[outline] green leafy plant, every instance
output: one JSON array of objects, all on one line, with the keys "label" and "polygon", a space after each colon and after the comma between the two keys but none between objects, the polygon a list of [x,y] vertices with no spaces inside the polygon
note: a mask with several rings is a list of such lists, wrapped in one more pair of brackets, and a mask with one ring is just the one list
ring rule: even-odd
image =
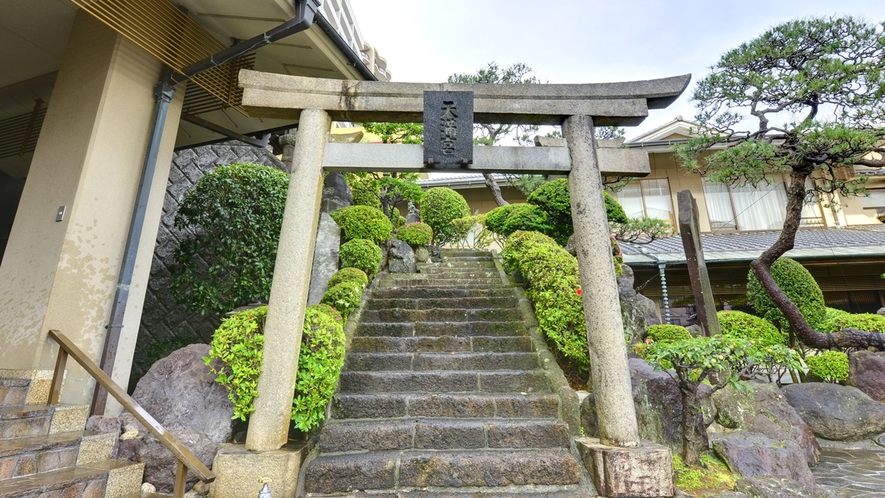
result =
[{"label": "green leafy plant", "polygon": [[[264,339],[263,332],[264,323],[267,315],[267,306],[261,306],[237,313],[223,320],[220,327],[214,333],[208,357],[204,357],[204,362],[216,376],[215,381],[228,389],[229,398],[234,405],[234,418],[245,421],[248,415],[254,411],[254,398],[258,396],[257,386],[262,364],[262,355]],[[217,371],[212,364],[213,359],[221,360],[223,367]]]},{"label": "green leafy plant", "polygon": [[724,310],[717,313],[722,334],[745,338],[751,341],[758,346],[779,345],[788,345],[788,338],[773,325],[765,319],[739,311],[733,310]]},{"label": "green leafy plant", "polygon": [[727,465],[711,453],[705,453],[700,456],[698,466],[686,466],[680,455],[673,454],[673,465],[675,476],[674,484],[679,489],[695,496],[707,496],[724,491],[732,490],[739,476],[728,469]]},{"label": "green leafy plant", "polygon": [[382,253],[380,248],[377,244],[370,240],[364,239],[353,239],[341,245],[339,252],[339,256],[342,267],[350,267],[359,269],[365,272],[368,276],[372,276],[379,271],[382,257]]},{"label": "green leafy plant", "polygon": [[384,213],[379,209],[367,206],[361,206],[357,205],[339,209],[331,213],[331,216],[341,229],[345,241],[357,239],[368,239],[376,244],[380,244],[389,240],[393,229],[392,223]]},{"label": "green leafy plant", "polygon": [[357,205],[371,207],[381,209],[381,193],[380,186],[376,179],[367,173],[360,173],[348,172],[344,174],[346,182],[351,191],[353,203],[353,205]]},{"label": "green leafy plant", "polygon": [[550,235],[553,231],[553,226],[546,212],[537,206],[525,203],[515,203],[498,207],[486,214],[486,227],[494,232],[505,237],[517,231],[532,231]]},{"label": "green leafy plant", "polygon": [[[826,317],[826,308],[822,291],[812,276],[801,264],[790,258],[780,257],[771,266],[771,274],[777,284],[791,301],[796,305],[808,324],[814,328],[819,328],[823,323]],[[756,312],[782,330],[790,330],[790,323],[770,298],[754,273],[750,271],[748,275],[747,294]]]},{"label": "green leafy plant", "polygon": [[[682,455],[687,465],[697,465],[701,454],[707,449],[707,435],[700,408],[705,397],[728,385],[744,388],[741,379],[750,379],[763,372],[767,372],[771,365],[776,364],[788,369],[798,368],[799,360],[795,350],[779,345],[760,347],[747,339],[721,334],[713,337],[697,337],[672,341],[649,342],[643,345],[642,356],[656,369],[664,371],[678,383],[682,399],[683,413],[683,448]],[[698,386],[706,381],[712,386],[710,390],[700,391]]]},{"label": "green leafy plant", "polygon": [[631,243],[647,243],[662,237],[670,236],[675,232],[672,226],[667,222],[659,219],[643,217],[644,218],[630,218],[625,222],[609,222],[611,232],[618,241]]},{"label": "green leafy plant", "polygon": [[[570,235],[574,232],[571,212],[571,208],[568,184],[568,179],[560,178],[543,184],[533,191],[527,198],[527,202],[538,207],[548,215],[550,227],[546,233],[556,240],[561,245],[565,245]],[[606,199],[606,206],[607,216],[609,213],[609,202],[618,203],[609,195]]]},{"label": "green leafy plant", "polygon": [[421,222],[417,222],[413,223],[406,223],[397,233],[397,238],[413,247],[430,244],[433,238],[433,231],[429,224]]},{"label": "green leafy plant", "polygon": [[826,382],[833,383],[842,382],[848,379],[849,375],[849,362],[847,354],[841,351],[824,351],[816,355],[809,355],[804,359],[811,373]]},{"label": "green leafy plant", "polygon": [[419,204],[423,197],[423,191],[417,183],[418,173],[383,173],[349,172],[344,174],[352,193],[355,205],[363,205],[381,209],[395,226],[401,216],[397,207],[404,202],[411,201]]},{"label": "green leafy plant", "polygon": [[679,340],[692,338],[690,332],[683,326],[671,324],[655,324],[649,326],[646,331],[646,336],[647,338],[657,342],[673,342]]},{"label": "green leafy plant", "polygon": [[843,329],[850,328],[868,332],[885,332],[885,316],[867,313],[859,314],[855,314],[843,312],[837,314],[829,312],[830,308],[828,308],[827,319],[821,327],[821,331],[826,332],[835,332]]},{"label": "green leafy plant", "polygon": [[469,206],[461,194],[449,188],[443,187],[435,187],[425,191],[421,206],[421,220],[433,229],[433,243],[442,245],[456,240],[457,234],[452,224],[453,220],[465,217],[470,215]]},{"label": "green leafy plant", "polygon": [[517,231],[508,238],[501,256],[509,272],[518,271],[526,281],[526,295],[534,305],[539,324],[538,330],[545,336],[556,354],[573,363],[582,371],[589,367],[589,357],[577,260],[551,238],[537,232]]},{"label": "green leafy plant", "polygon": [[327,284],[327,288],[330,288],[340,283],[351,282],[356,283],[364,288],[368,283],[368,278],[365,272],[357,268],[349,267],[345,267],[336,272],[330,279]]},{"label": "green leafy plant", "polygon": [[193,234],[183,239],[174,253],[175,262],[170,268],[171,277],[170,292],[176,301],[190,311],[203,314],[213,312],[219,314],[253,302],[266,300],[269,296],[290,175],[270,167],[244,163],[218,167],[205,174],[182,200],[175,218],[175,229],[189,231]]},{"label": "green leafy plant", "polygon": [[345,356],[345,336],[343,330],[343,320],[339,313],[327,305],[317,304],[306,308],[291,419],[297,429],[307,432],[319,426],[325,419],[325,409],[334,394]]},{"label": "green leafy plant", "polygon": [[361,303],[362,292],[364,287],[355,281],[345,281],[329,287],[324,294],[321,300],[321,303],[331,306],[340,313],[342,317],[346,320],[349,316]]}]

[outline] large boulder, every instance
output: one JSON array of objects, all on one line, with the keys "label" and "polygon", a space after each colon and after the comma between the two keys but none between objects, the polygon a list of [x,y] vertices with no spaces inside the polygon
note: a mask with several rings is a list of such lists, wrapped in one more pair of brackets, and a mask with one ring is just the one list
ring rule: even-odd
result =
[{"label": "large boulder", "polygon": [[406,243],[394,238],[388,253],[388,271],[391,273],[415,273],[416,271],[414,250]]},{"label": "large boulder", "polygon": [[321,214],[317,233],[308,294],[308,305],[319,304],[327,289],[327,285],[332,276],[338,271],[341,235],[339,226],[330,215],[325,212]]},{"label": "large boulder", "polygon": [[632,339],[644,337],[647,326],[658,323],[657,314],[657,306],[652,300],[634,291],[634,273],[631,267],[627,265],[622,265],[622,274],[617,279],[622,318],[626,335]]},{"label": "large boulder", "polygon": [[785,386],[782,391],[787,401],[808,425],[816,436],[826,439],[840,441],[856,441],[885,432],[885,405],[872,399],[855,387],[826,383],[803,383]]},{"label": "large boulder", "polygon": [[735,486],[735,491],[742,493],[746,496],[757,498],[794,498],[798,497],[809,498],[835,498],[839,496],[832,489],[823,486],[799,482],[782,476],[768,475],[739,479]]},{"label": "large boulder", "polygon": [[849,366],[850,370],[847,384],[856,387],[873,399],[881,403],[885,403],[885,352],[873,352],[862,350],[854,352],[849,355]]},{"label": "large boulder", "polygon": [[714,434],[710,436],[710,442],[713,449],[726,463],[730,470],[745,477],[752,477],[762,475],[780,475],[807,484],[815,484],[814,478],[806,462],[804,450],[792,441],[781,441],[772,439],[757,433],[740,430],[731,432]]},{"label": "large boulder", "polygon": [[728,429],[740,429],[764,435],[771,439],[782,442],[791,441],[797,444],[803,451],[806,463],[813,468],[818,462],[821,449],[812,431],[795,410],[789,404],[776,386],[770,383],[750,383],[750,389],[739,389],[729,386],[713,394],[713,401],[717,409],[717,422]]},{"label": "large boulder", "polygon": [[[136,456],[137,461],[145,464],[143,481],[154,485],[159,493],[172,493],[174,485],[177,459],[162,443],[151,434],[147,434],[137,443]],[[220,446],[207,438],[205,434],[191,430],[179,430],[173,429],[168,431],[177,441],[187,448],[206,466],[210,468]],[[188,472],[188,488],[198,481],[196,476]]]},{"label": "large boulder", "polygon": [[[227,389],[214,381],[215,377],[204,363],[203,357],[208,355],[211,346],[204,344],[192,344],[176,351],[167,357],[156,362],[137,384],[132,397],[166,429],[185,429],[204,433],[212,441],[219,443],[230,442],[233,426],[233,403],[229,400]],[[120,416],[124,429],[136,427],[141,435],[146,434],[146,429],[127,411]],[[213,365],[217,370],[223,365],[216,359]]]}]

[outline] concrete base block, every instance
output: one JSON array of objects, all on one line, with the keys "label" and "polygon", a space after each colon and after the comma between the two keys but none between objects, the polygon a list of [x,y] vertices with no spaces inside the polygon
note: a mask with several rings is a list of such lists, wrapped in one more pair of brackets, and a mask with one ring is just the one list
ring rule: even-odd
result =
[{"label": "concrete base block", "polygon": [[611,498],[620,497],[672,497],[674,492],[672,456],[669,448],[644,440],[639,448],[625,448],[602,445],[599,439],[585,437],[576,439],[576,445],[600,495]]},{"label": "concrete base block", "polygon": [[291,442],[279,450],[260,452],[247,451],[244,445],[230,445],[219,450],[214,460],[212,469],[217,479],[211,484],[210,498],[237,498],[257,496],[266,481],[274,498],[293,498],[296,492],[298,477],[302,463],[307,454],[307,444]]}]

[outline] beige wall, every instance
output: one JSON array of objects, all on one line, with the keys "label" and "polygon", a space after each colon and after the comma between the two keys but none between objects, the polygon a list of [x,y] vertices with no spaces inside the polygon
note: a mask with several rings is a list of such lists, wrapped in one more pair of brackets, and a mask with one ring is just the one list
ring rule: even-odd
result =
[{"label": "beige wall", "polygon": [[[56,347],[46,337],[47,330],[55,328],[65,333],[93,359],[99,359],[140,176],[154,102],[153,85],[159,78],[161,64],[80,10],[72,30],[0,270],[0,364],[5,368],[52,368]],[[142,248],[153,245],[172,149],[171,135],[161,151],[155,187],[159,194],[153,198]],[[132,301],[139,308],[127,318],[121,350],[132,351],[139,318],[151,251],[147,250],[139,257]],[[69,366],[63,402],[87,402],[91,395],[92,381],[79,367]],[[181,105],[172,106],[167,126],[173,135]],[[66,206],[65,220],[55,222],[58,206]]]}]

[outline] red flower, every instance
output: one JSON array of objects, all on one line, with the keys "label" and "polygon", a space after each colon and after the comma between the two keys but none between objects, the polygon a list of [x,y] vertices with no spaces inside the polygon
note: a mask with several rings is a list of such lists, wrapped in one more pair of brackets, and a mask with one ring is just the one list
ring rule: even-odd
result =
[{"label": "red flower", "polygon": [[580,296],[581,294],[582,296],[582,289],[578,288],[580,289],[576,289],[576,294]]}]

